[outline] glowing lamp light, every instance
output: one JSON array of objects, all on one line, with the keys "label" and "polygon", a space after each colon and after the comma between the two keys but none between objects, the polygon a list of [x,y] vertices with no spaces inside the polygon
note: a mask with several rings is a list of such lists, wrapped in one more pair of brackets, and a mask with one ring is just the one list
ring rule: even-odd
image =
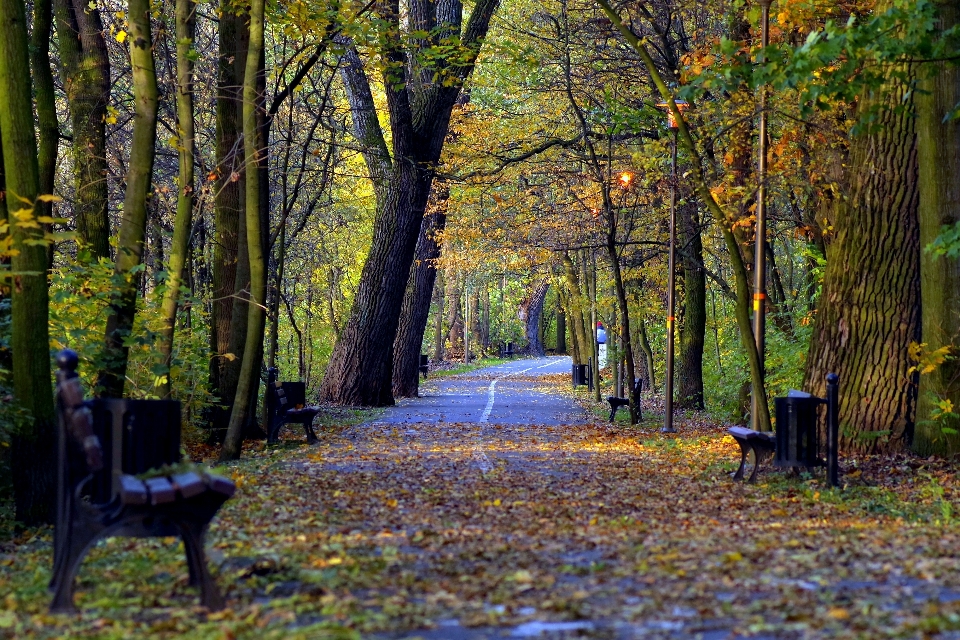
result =
[{"label": "glowing lamp light", "polygon": [[[675,130],[679,128],[673,112],[669,107],[669,103],[665,102],[657,103],[657,107],[667,111],[667,122],[670,129]],[[679,100],[675,101],[678,111],[682,113],[688,109],[690,105],[686,101]]]},{"label": "glowing lamp light", "polygon": [[635,177],[633,173],[625,171],[620,174],[618,179],[621,186],[625,189],[629,189]]}]

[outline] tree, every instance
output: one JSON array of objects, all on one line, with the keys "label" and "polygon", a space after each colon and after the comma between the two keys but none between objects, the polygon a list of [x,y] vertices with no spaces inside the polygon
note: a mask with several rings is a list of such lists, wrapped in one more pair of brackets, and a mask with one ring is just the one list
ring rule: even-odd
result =
[{"label": "tree", "polygon": [[54,433],[54,413],[48,328],[47,259],[41,218],[36,215],[39,210],[39,176],[30,79],[29,51],[24,4],[18,0],[0,0],[0,127],[6,194],[5,227],[12,240],[12,322],[13,376],[16,402],[28,413],[30,424],[21,425],[14,434],[12,448],[14,494],[17,520],[28,526],[51,521],[55,494]]},{"label": "tree", "polygon": [[[951,256],[938,256],[936,252],[923,250],[920,259],[920,286],[922,301],[922,340],[928,353],[947,355],[935,369],[920,376],[917,421],[912,448],[921,455],[952,455],[960,451],[960,438],[952,407],[960,406],[960,358],[956,357],[960,327],[960,260]],[[954,111],[960,100],[960,68],[951,62],[938,61],[921,66],[921,89],[916,98],[919,163],[919,229],[921,249],[928,247],[937,237],[945,225],[956,226],[960,221],[960,132],[960,123]],[[941,34],[960,24],[960,7],[955,0],[939,0],[936,4],[939,19],[937,29]]]},{"label": "tree", "polygon": [[920,338],[919,235],[917,212],[919,201],[916,126],[908,83],[892,79],[887,85],[864,95],[858,109],[877,118],[867,133],[853,137],[850,143],[847,183],[848,196],[834,201],[832,216],[833,236],[827,247],[827,263],[820,306],[807,360],[804,387],[817,395],[824,396],[827,372],[835,372],[840,376],[840,425],[843,447],[861,451],[881,451],[902,448],[909,439],[916,411],[917,388],[907,347]]},{"label": "tree", "polygon": [[420,353],[429,314],[437,272],[437,265],[442,245],[438,236],[443,232],[446,221],[446,209],[450,189],[444,185],[435,184],[431,197],[434,207],[424,218],[402,308],[400,321],[393,349],[393,393],[395,397],[414,397],[418,396]]},{"label": "tree", "polygon": [[165,371],[162,376],[158,391],[162,398],[170,395],[170,370],[180,289],[183,283],[183,274],[188,252],[194,199],[195,133],[193,95],[193,67],[192,54],[195,37],[196,7],[194,0],[176,0],[175,12],[176,52],[176,100],[179,165],[177,205],[173,240],[169,260],[167,285],[162,304],[162,326],[159,349]]},{"label": "tree", "polygon": [[[431,186],[449,125],[450,116],[463,82],[473,68],[499,0],[478,0],[464,27],[460,0],[413,0],[407,7],[409,19],[401,13],[399,0],[379,4],[374,13],[380,24],[375,45],[376,59],[380,60],[391,133],[391,144],[388,148],[377,114],[368,76],[368,65],[361,59],[356,40],[343,40],[342,73],[351,107],[355,135],[360,144],[377,200],[372,244],[364,266],[349,320],[335,346],[319,393],[322,399],[340,404],[379,406],[393,404],[391,358],[406,284]],[[442,49],[453,46],[457,54],[443,55]]]},{"label": "tree", "polygon": [[[60,135],[56,109],[56,95],[50,57],[50,43],[52,35],[52,0],[35,0],[31,39],[31,71],[34,82],[35,103],[38,129],[38,161],[40,194],[53,195]],[[39,205],[39,213],[48,218],[52,217],[53,199]],[[53,248],[52,242],[48,247],[48,264],[52,264]]]},{"label": "tree", "polygon": [[129,348],[126,343],[131,331],[136,311],[136,304],[147,219],[147,201],[150,196],[154,161],[158,103],[157,79],[154,63],[151,29],[151,8],[149,0],[129,0],[130,53],[135,109],[133,138],[131,147],[124,199],[124,216],[120,227],[115,269],[115,280],[107,322],[103,364],[98,381],[105,397],[121,397],[123,393]]},{"label": "tree", "polygon": [[89,248],[93,258],[110,257],[107,176],[108,172],[105,129],[110,99],[110,67],[104,35],[104,28],[98,7],[81,0],[55,0],[59,56],[65,91],[73,123],[73,158],[76,175],[75,214],[79,238]]},{"label": "tree", "polygon": [[253,0],[250,5],[250,33],[243,84],[243,99],[242,114],[244,145],[244,165],[248,171],[245,186],[245,201],[246,241],[250,273],[250,301],[247,307],[247,317],[245,343],[237,390],[220,458],[224,460],[236,459],[240,456],[243,432],[250,410],[254,370],[259,368],[265,317],[263,311],[265,300],[265,274],[260,215],[260,179],[251,169],[258,166],[259,145],[257,109],[258,101],[258,81],[264,44],[264,0]]}]

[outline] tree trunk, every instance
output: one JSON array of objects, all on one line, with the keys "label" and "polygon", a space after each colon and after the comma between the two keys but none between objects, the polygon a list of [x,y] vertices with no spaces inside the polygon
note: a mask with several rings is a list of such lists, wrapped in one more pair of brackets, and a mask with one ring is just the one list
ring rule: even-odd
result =
[{"label": "tree trunk", "polygon": [[[244,211],[241,195],[244,182],[243,154],[238,148],[241,130],[239,107],[242,103],[241,87],[246,54],[248,30],[245,26],[245,16],[225,7],[218,23],[219,46],[218,71],[218,90],[216,110],[216,136],[217,176],[214,204],[214,227],[212,273],[211,361],[211,391],[223,404],[213,409],[213,432],[223,435],[229,418],[229,404],[235,393],[240,361],[233,341],[234,297],[238,287],[239,246],[238,242]],[[239,287],[246,287],[248,282],[246,253],[244,248],[242,277]],[[246,336],[242,326],[239,336]],[[239,347],[242,352],[242,340]]]},{"label": "tree trunk", "polygon": [[[953,407],[952,414],[960,413],[960,357],[956,346],[960,343],[960,259],[922,251],[920,262],[922,306],[922,338],[927,352],[947,347],[952,357],[931,372],[920,376],[917,422],[913,442],[913,450],[924,456],[933,454],[952,456],[960,451],[960,427],[955,414],[935,418],[932,414],[940,402],[949,401]],[[920,192],[919,219],[920,247],[927,247],[940,233],[943,225],[957,225],[960,220],[960,121],[949,116],[960,99],[960,69],[953,63],[939,62],[926,65],[932,77],[922,79],[924,91],[917,94]],[[938,0],[939,28],[941,32],[955,27],[960,19],[960,5],[954,0]]]},{"label": "tree trunk", "polygon": [[570,316],[569,321],[572,336],[575,346],[575,364],[585,364],[591,352],[585,327],[584,300],[576,268],[568,253],[564,253],[562,259],[567,286],[570,292],[569,304],[570,308]]},{"label": "tree trunk", "polygon": [[436,261],[440,258],[441,246],[437,236],[444,231],[446,220],[446,208],[450,190],[446,186],[437,184],[432,195],[433,211],[423,219],[416,250],[416,257],[412,266],[403,303],[399,325],[394,345],[392,384],[394,397],[418,397],[420,356],[423,339],[427,324],[437,271]]},{"label": "tree trunk", "polygon": [[258,167],[259,142],[257,113],[259,98],[258,86],[264,42],[264,0],[253,0],[250,4],[250,31],[243,85],[242,115],[244,147],[244,166],[248,169],[245,184],[245,206],[246,238],[250,278],[250,301],[247,306],[247,321],[244,350],[237,388],[225,439],[220,456],[221,461],[240,458],[244,427],[248,420],[256,390],[253,383],[262,353],[265,297],[264,260],[261,227],[261,179],[250,169]]},{"label": "tree trunk", "polygon": [[120,230],[115,267],[116,280],[123,283],[112,294],[106,326],[105,345],[99,381],[105,397],[122,397],[127,364],[128,348],[124,343],[131,331],[135,314],[140,275],[136,268],[141,264],[147,220],[147,200],[150,194],[155,150],[158,101],[157,79],[154,65],[150,18],[151,9],[149,0],[129,0],[130,51],[134,104],[134,124],[124,200],[124,215]]},{"label": "tree trunk", "polygon": [[[630,419],[630,424],[636,424],[641,413],[640,409],[636,404],[637,399],[632,392],[636,371],[633,347],[630,335],[630,322],[626,290],[622,276],[616,242],[616,228],[613,223],[612,212],[610,218],[610,229],[607,235],[607,255],[614,277],[615,291],[621,319],[622,330],[620,330],[622,350],[622,356],[624,360],[627,380],[631,390],[626,396],[629,401]],[[609,327],[612,331],[608,331],[608,352],[609,345],[613,344],[613,327]],[[615,380],[620,380],[619,375],[615,373]]]},{"label": "tree trunk", "polygon": [[703,268],[703,252],[698,211],[695,204],[689,203],[680,207],[680,241],[681,245],[680,260],[683,273],[684,290],[683,319],[680,335],[678,371],[678,390],[677,407],[685,409],[704,410],[703,359],[706,325],[706,280]]},{"label": "tree trunk", "polygon": [[36,216],[39,176],[30,80],[29,51],[24,3],[19,0],[0,0],[0,129],[6,193],[5,208],[15,251],[11,257],[12,283],[12,338],[14,394],[17,404],[29,413],[31,422],[14,431],[11,451],[16,519],[29,526],[52,521],[55,496],[54,417],[48,323],[47,259],[41,227],[29,228],[13,223],[17,213],[32,211]]},{"label": "tree trunk", "polygon": [[93,258],[110,258],[108,204],[106,141],[105,126],[109,115],[107,109],[110,99],[110,68],[102,21],[97,7],[81,0],[56,0],[56,13],[60,63],[65,92],[72,119],[74,164],[76,177],[75,212],[79,239],[90,251]]},{"label": "tree trunk", "polygon": [[557,319],[555,351],[557,355],[562,355],[567,353],[566,334],[566,315],[558,293]]},{"label": "tree trunk", "polygon": [[549,280],[545,280],[535,286],[529,298],[521,304],[521,316],[524,321],[525,333],[528,343],[528,353],[535,357],[543,357],[546,353],[541,339],[540,323],[547,291],[550,285]]},{"label": "tree trunk", "polygon": [[646,378],[644,381],[644,388],[648,390],[656,389],[654,361],[652,349],[650,345],[646,328],[645,320],[641,319],[639,330],[639,338],[638,345],[644,355],[644,367]]},{"label": "tree trunk", "polygon": [[460,281],[453,269],[449,269],[447,273],[445,298],[447,303],[446,324],[448,331],[448,341],[450,345],[450,350],[448,354],[451,358],[455,358],[462,354],[464,347],[463,341],[464,331],[464,321],[460,304],[462,296],[462,290]]},{"label": "tree trunk", "polygon": [[918,340],[920,332],[919,234],[917,212],[919,196],[915,121],[903,87],[888,86],[881,105],[866,97],[861,108],[879,107],[871,133],[851,139],[847,198],[836,203],[833,240],[828,246],[822,299],[807,360],[805,389],[823,397],[827,372],[836,372],[840,379],[840,430],[843,446],[849,450],[878,452],[900,449],[907,443],[913,429],[917,392],[908,352],[909,343]]},{"label": "tree trunk", "polygon": [[179,170],[177,206],[168,272],[168,279],[161,310],[163,324],[158,348],[166,371],[158,387],[158,394],[162,399],[170,396],[170,371],[180,289],[183,284],[183,273],[189,250],[194,188],[194,150],[195,138],[193,94],[193,63],[189,56],[195,40],[196,6],[194,0],[176,0],[175,21],[177,55],[176,60],[176,103],[179,145]]},{"label": "tree trunk", "polygon": [[[451,113],[464,80],[471,71],[499,0],[479,0],[474,6],[467,23],[461,31],[462,7],[459,0],[413,0],[406,5],[406,18],[402,18],[399,0],[376,4],[376,17],[392,27],[383,31],[379,52],[385,62],[385,99],[389,114],[392,150],[388,150],[362,60],[352,43],[345,43],[341,70],[351,107],[355,137],[359,140],[376,196],[377,206],[371,247],[361,275],[349,320],[334,349],[320,391],[320,399],[346,405],[392,405],[392,356],[403,297],[434,174],[448,130]],[[463,48],[456,64],[444,70],[445,82],[435,82],[436,64],[421,68],[423,59],[415,41],[404,39],[403,28],[405,21],[415,31],[430,34],[426,41],[433,47],[458,36]]]},{"label": "tree trunk", "polygon": [[[34,4],[33,27],[31,37],[31,69],[34,87],[38,133],[38,149],[39,189],[41,194],[53,195],[60,133],[56,109],[56,98],[49,51],[52,34],[52,0],[35,0]],[[38,203],[38,214],[47,217],[52,217],[53,209],[53,201]],[[54,245],[50,243],[47,248],[47,260],[48,266],[52,265]],[[45,228],[49,230],[52,226],[45,223]]]},{"label": "tree trunk", "polygon": [[435,328],[434,361],[440,361],[444,359],[443,321],[444,299],[444,289],[443,274],[441,271],[438,275],[441,281],[435,288],[436,303],[435,308]]}]

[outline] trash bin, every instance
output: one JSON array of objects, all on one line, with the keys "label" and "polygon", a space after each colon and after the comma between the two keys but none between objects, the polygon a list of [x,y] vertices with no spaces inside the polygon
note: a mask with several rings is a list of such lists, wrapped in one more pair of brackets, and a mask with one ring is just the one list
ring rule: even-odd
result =
[{"label": "trash bin", "polygon": [[588,372],[587,365],[581,364],[572,364],[572,383],[574,388],[587,385],[587,380]]},{"label": "trash bin", "polygon": [[776,450],[775,465],[779,467],[800,467],[813,468],[824,464],[818,456],[819,448],[819,436],[817,411],[819,406],[826,403],[822,399],[801,391],[791,390],[786,397],[775,398],[776,432]]}]

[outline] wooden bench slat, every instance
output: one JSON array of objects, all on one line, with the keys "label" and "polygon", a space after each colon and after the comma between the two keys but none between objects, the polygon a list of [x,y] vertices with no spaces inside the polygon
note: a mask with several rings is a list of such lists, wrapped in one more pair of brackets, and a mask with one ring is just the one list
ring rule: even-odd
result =
[{"label": "wooden bench slat", "polygon": [[228,498],[234,495],[236,487],[233,481],[215,474],[204,474],[204,480],[211,491],[227,496]]},{"label": "wooden bench slat", "polygon": [[188,472],[186,473],[174,475],[170,477],[175,489],[185,500],[201,494],[208,489],[202,478],[197,472]]},{"label": "wooden bench slat", "polygon": [[140,480],[130,475],[120,475],[120,499],[122,504],[129,505],[144,505],[148,503],[148,491],[146,485]]},{"label": "wooden bench slat", "polygon": [[157,505],[170,503],[176,501],[176,493],[170,480],[164,477],[151,478],[144,481],[150,492],[150,504]]}]

